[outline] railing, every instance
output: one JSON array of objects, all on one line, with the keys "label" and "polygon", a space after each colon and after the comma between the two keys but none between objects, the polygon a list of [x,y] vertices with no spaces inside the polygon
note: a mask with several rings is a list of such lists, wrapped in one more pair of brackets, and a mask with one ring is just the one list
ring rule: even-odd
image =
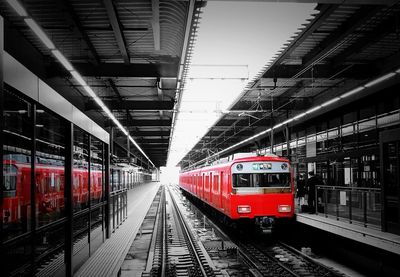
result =
[{"label": "railing", "polygon": [[116,228],[117,228],[124,222],[127,217],[127,193],[128,189],[120,189],[122,190],[118,190],[110,192],[110,221],[111,231],[114,232]]},{"label": "railing", "polygon": [[317,206],[316,213],[325,215],[325,217],[333,217],[339,220],[345,221],[356,224],[361,224],[365,227],[380,228],[381,224],[381,213],[382,209],[381,204],[381,189],[373,188],[348,187],[336,186],[317,186],[316,189],[318,205]]}]

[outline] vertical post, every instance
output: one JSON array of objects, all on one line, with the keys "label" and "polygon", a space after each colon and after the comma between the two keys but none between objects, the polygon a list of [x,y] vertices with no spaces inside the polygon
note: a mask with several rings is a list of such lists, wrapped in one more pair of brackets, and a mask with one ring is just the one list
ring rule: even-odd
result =
[{"label": "vertical post", "polygon": [[128,135],[127,138],[127,152],[128,162],[129,164],[130,156],[130,141]]},{"label": "vertical post", "polygon": [[290,130],[287,124],[286,124],[285,128],[286,136],[287,152],[287,157],[290,161]]},{"label": "vertical post", "polygon": [[270,152],[271,154],[275,154],[274,147],[274,129],[271,128],[274,126],[274,114],[273,97],[273,93],[271,93],[271,110],[270,125],[271,129],[270,136],[271,151]]},{"label": "vertical post", "polygon": [[0,208],[1,206],[0,215],[0,260],[4,261],[3,257],[4,253],[2,245],[3,245],[3,208],[2,210],[3,204],[3,186],[4,188],[3,180],[4,182],[3,175],[3,151],[4,135],[3,137],[4,119],[3,113],[4,111],[4,102],[3,79],[3,56],[4,36],[3,19],[0,15],[0,160]]},{"label": "vertical post", "polygon": [[66,272],[66,276],[73,276],[72,258],[73,254],[73,196],[73,157],[73,140],[74,128],[72,123],[68,123],[66,135],[66,140],[65,163],[65,185],[64,183],[65,191],[65,204],[66,212],[65,210],[67,220],[66,224],[65,237],[65,256]]},{"label": "vertical post", "polygon": [[88,196],[89,206],[89,212],[88,216],[89,224],[88,240],[89,246],[89,256],[91,256],[91,205],[92,207],[91,198],[91,158],[92,154],[91,147],[91,135],[89,135],[88,138],[88,147],[89,145],[88,154],[88,192],[89,198]]},{"label": "vertical post", "polygon": [[352,192],[350,189],[349,194],[349,222],[352,223]]},{"label": "vertical post", "polygon": [[324,210],[325,216],[327,219],[328,215],[328,202],[327,204],[328,200],[328,190],[326,187],[324,190]]},{"label": "vertical post", "polygon": [[105,168],[105,174],[104,179],[105,177],[105,201],[106,199],[105,214],[106,234],[106,239],[110,238],[111,234],[110,229],[110,163],[109,165],[110,159],[110,155],[109,148],[110,150],[110,145],[106,144],[104,144],[104,156],[105,162],[104,160]]},{"label": "vertical post", "polygon": [[368,193],[367,191],[363,191],[363,200],[364,208],[363,206],[364,216],[364,227],[367,227],[367,222],[368,224],[367,217],[367,193]]},{"label": "vertical post", "polygon": [[385,195],[386,197],[385,188],[385,174],[384,165],[385,167],[386,163],[384,160],[386,156],[387,153],[384,149],[385,145],[382,138],[382,133],[380,133],[379,142],[379,147],[380,153],[379,151],[380,173],[381,193],[380,197],[381,201],[381,231],[386,232],[387,230],[385,206]]},{"label": "vertical post", "polygon": [[338,189],[336,189],[336,219],[339,220],[339,206],[340,194],[340,190]]},{"label": "vertical post", "polygon": [[36,186],[36,178],[35,169],[36,165],[35,161],[36,153],[36,115],[36,104],[32,104],[31,115],[32,120],[31,125],[32,130],[31,153],[30,157],[31,159],[31,177],[30,175],[31,181],[31,210],[32,234],[31,239],[32,251],[31,255],[32,273],[36,272],[35,271],[35,250],[36,230],[37,226],[36,219],[36,202],[35,198]]},{"label": "vertical post", "polygon": [[114,152],[114,147],[113,143],[114,139],[114,127],[111,127],[110,134],[110,145],[109,143],[111,157],[113,156]]}]

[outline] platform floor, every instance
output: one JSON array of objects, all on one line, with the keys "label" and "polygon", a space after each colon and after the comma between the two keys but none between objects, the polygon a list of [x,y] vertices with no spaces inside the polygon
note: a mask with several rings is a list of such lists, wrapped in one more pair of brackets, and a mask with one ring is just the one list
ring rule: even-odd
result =
[{"label": "platform floor", "polygon": [[111,236],[111,238],[106,240],[101,246],[81,267],[74,276],[117,276],[119,270],[130,247],[153,200],[159,188],[160,184],[159,182],[151,182],[134,188],[128,191],[128,218]]},{"label": "platform floor", "polygon": [[312,214],[304,213],[296,213],[296,220],[301,223],[326,231],[330,232],[343,237],[376,247],[380,249],[384,250],[400,255],[400,236],[390,233],[384,232],[371,228],[367,228],[363,226],[359,225],[336,220],[332,218],[328,218],[323,215]]}]

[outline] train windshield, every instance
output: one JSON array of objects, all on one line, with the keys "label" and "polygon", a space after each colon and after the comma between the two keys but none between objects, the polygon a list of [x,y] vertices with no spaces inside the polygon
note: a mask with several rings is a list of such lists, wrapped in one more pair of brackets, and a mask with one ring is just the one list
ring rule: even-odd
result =
[{"label": "train windshield", "polygon": [[233,174],[232,184],[234,188],[245,187],[290,187],[290,173],[241,173],[239,174]]}]

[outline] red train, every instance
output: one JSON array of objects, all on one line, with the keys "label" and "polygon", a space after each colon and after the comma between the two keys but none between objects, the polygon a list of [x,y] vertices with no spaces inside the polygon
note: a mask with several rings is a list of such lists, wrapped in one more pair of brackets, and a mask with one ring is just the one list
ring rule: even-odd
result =
[{"label": "red train", "polygon": [[265,222],[272,223],[274,219],[283,218],[292,218],[294,215],[294,187],[293,176],[289,160],[275,155],[259,156],[252,153],[239,153],[218,161],[213,165],[180,173],[179,179],[179,186],[190,194],[211,206],[233,220],[245,218],[250,219],[255,219],[259,222]]},{"label": "red train", "polygon": [[[7,155],[7,159],[3,159],[3,204],[1,208],[2,214],[3,225],[5,229],[11,230],[18,229],[27,224],[27,220],[30,216],[31,196],[31,170],[30,157],[22,154]],[[64,198],[65,179],[63,161],[51,160],[39,158],[36,163],[35,176],[35,193],[36,211],[38,215],[38,224],[42,225],[47,223],[63,212],[65,205]],[[89,198],[88,177],[88,172],[87,168],[74,166],[73,173],[73,202],[74,208],[84,207],[88,205]],[[90,197],[91,201],[101,201],[103,190],[103,181],[101,168],[94,166],[91,172],[91,178]]]}]

